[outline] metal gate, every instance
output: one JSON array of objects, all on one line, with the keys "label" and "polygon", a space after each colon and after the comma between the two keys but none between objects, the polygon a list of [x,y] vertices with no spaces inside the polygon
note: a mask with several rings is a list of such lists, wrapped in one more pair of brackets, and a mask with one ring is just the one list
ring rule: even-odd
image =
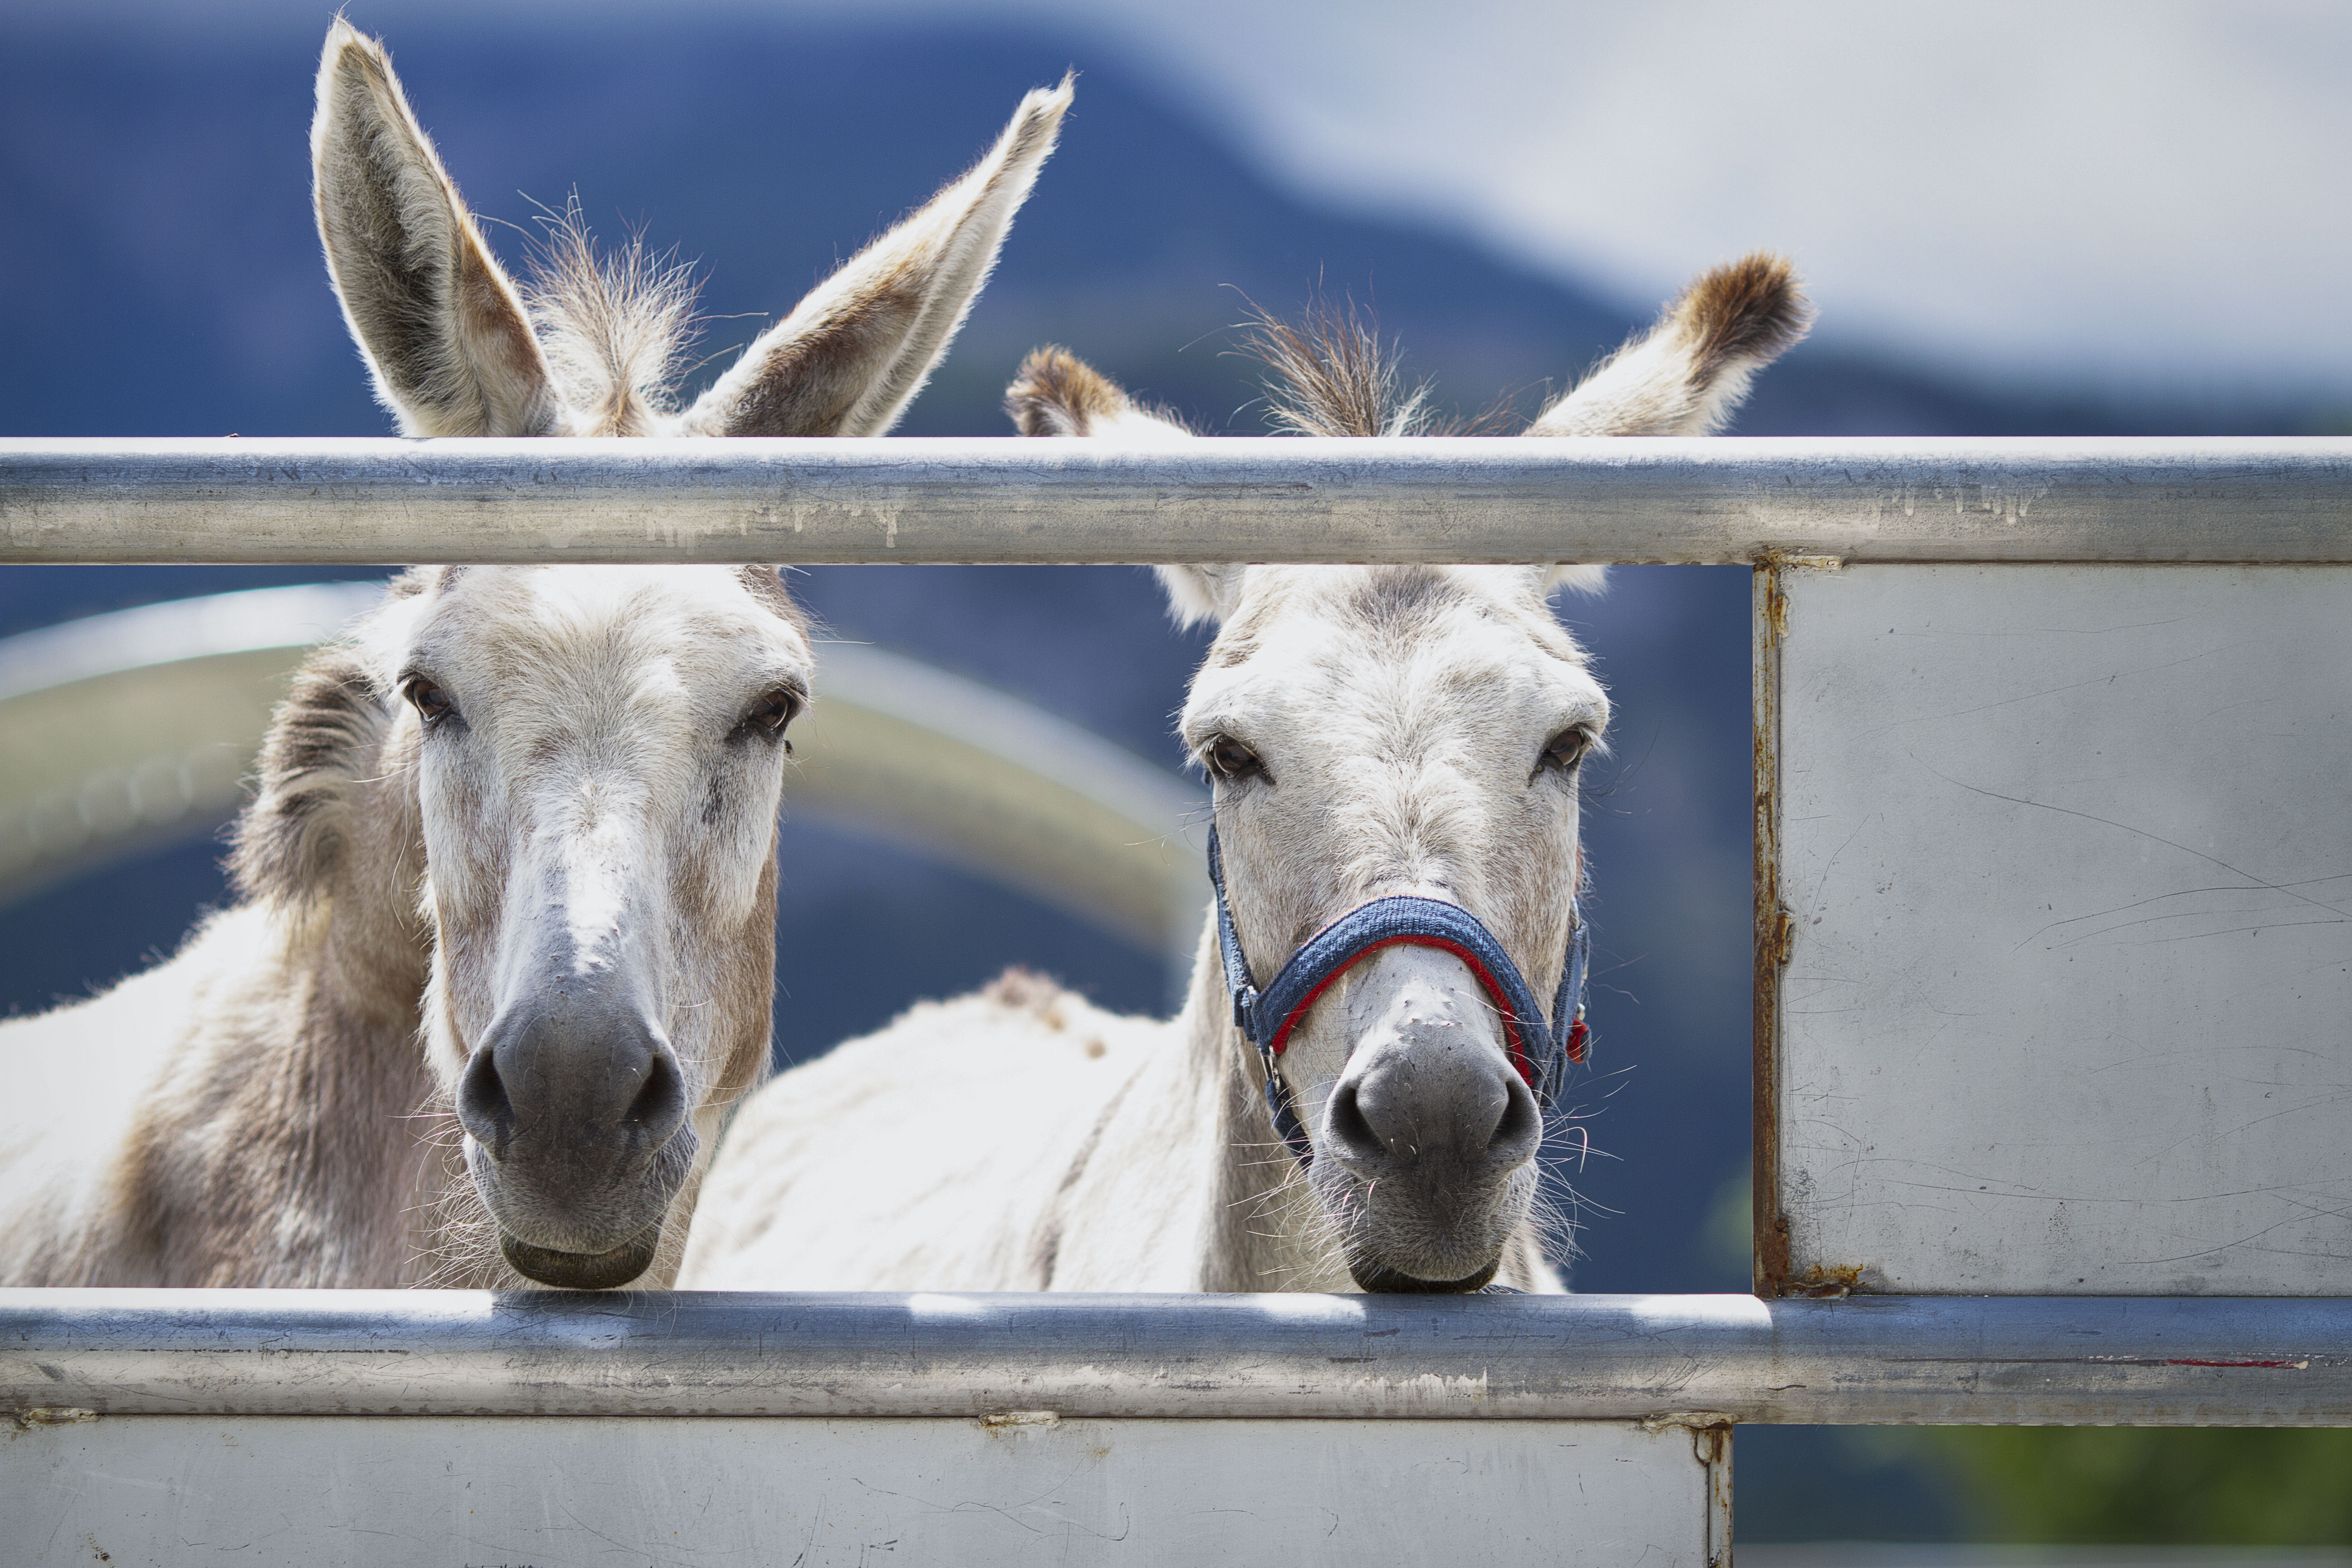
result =
[{"label": "metal gate", "polygon": [[0,1535],[29,1561],[319,1563],[1397,1562],[1728,1563],[1733,1422],[2343,1425],[2352,1421],[2352,441],[1210,440],[1129,454],[1082,443],[896,440],[814,442],[0,441],[0,561],[1580,561],[1748,563],[1757,569],[1757,1297],[1519,1298],[430,1295],[362,1292],[0,1292],[0,1394],[17,1415],[0,1491]]}]

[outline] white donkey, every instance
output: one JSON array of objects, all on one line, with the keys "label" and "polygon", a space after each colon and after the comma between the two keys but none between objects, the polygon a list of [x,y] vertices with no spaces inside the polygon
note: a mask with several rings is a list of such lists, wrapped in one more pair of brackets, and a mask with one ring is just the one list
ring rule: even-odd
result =
[{"label": "white donkey", "polygon": [[[352,633],[312,657],[274,719],[232,862],[242,901],[203,924],[175,958],[92,1000],[0,1028],[0,1284],[320,1286],[668,1283],[717,1126],[769,1063],[778,816],[791,718],[808,700],[813,660],[804,622],[772,568],[417,568]],[[822,284],[691,407],[674,413],[663,399],[688,299],[634,252],[602,268],[574,226],[561,231],[549,279],[530,303],[499,267],[412,114],[383,49],[338,21],[326,40],[313,135],[317,208],[333,281],[382,397],[410,435],[874,435],[888,427],[954,334],[1055,138],[1069,90],[1032,93],[981,163]]]},{"label": "white donkey", "polygon": [[[1542,1043],[1575,1053],[1574,898],[1580,880],[1578,769],[1602,736],[1609,702],[1546,600],[1561,583],[1597,587],[1600,568],[1259,566],[1160,569],[1179,617],[1220,626],[1180,720],[1182,739],[1214,784],[1213,839],[1238,950],[1227,961],[1213,915],[1186,1007],[1171,1023],[1110,1016],[1046,982],[1015,973],[974,996],[917,1007],[887,1028],[783,1076],[744,1106],[712,1170],[679,1283],[686,1288],[1121,1290],[1473,1290],[1490,1283],[1556,1291],[1535,1216]],[[1658,323],[1539,416],[1531,436],[1706,434],[1729,416],[1753,373],[1803,334],[1809,312],[1783,261],[1758,256],[1703,277]],[[1329,321],[1305,333],[1268,329],[1286,424],[1323,435],[1412,434],[1424,420],[1364,332]],[[1033,355],[1009,401],[1024,433],[1134,441],[1184,439],[1182,430],[1057,349]]]}]

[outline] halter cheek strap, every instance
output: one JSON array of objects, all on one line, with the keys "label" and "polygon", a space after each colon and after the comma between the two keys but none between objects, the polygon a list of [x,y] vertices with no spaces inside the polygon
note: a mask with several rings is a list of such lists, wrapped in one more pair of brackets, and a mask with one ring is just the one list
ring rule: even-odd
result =
[{"label": "halter cheek strap", "polygon": [[1289,1038],[1320,995],[1339,976],[1371,952],[1394,945],[1423,945],[1448,951],[1466,964],[1501,1016],[1511,1062],[1547,1110],[1557,1102],[1569,1063],[1585,1061],[1589,1036],[1583,1016],[1589,962],[1589,927],[1571,904],[1571,938],[1549,1025],[1540,1004],[1505,949],[1482,922],[1459,904],[1423,897],[1393,896],[1361,904],[1322,930],[1294,953],[1263,992],[1256,987],[1239,942],[1225,887],[1216,829],[1211,823],[1207,858],[1215,893],[1219,946],[1236,1026],[1258,1047],[1265,1071],[1265,1097],[1275,1128],[1301,1166],[1312,1163],[1312,1147],[1276,1063]]}]

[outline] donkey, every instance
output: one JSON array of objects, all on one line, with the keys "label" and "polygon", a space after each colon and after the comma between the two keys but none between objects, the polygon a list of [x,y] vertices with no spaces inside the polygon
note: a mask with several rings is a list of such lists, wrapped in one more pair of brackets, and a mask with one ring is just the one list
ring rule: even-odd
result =
[{"label": "donkey", "polygon": [[[1231,566],[1160,568],[1178,619],[1219,627],[1180,718],[1181,739],[1213,783],[1212,868],[1223,874],[1186,1006],[1171,1023],[1108,1015],[1048,982],[1016,973],[964,999],[919,1005],[886,1029],[786,1074],[746,1103],[714,1165],[679,1283],[698,1288],[1131,1291],[1559,1289],[1534,1211],[1547,1063],[1528,1042],[1580,1055],[1580,969],[1579,773],[1606,730],[1609,700],[1546,602],[1557,586],[1599,587],[1600,567]],[[1803,335],[1811,315],[1785,261],[1759,255],[1705,275],[1643,334],[1541,413],[1529,435],[1702,435],[1720,427],[1759,369]],[[1282,423],[1318,435],[1413,435],[1430,419],[1367,331],[1329,318],[1304,331],[1265,324]],[[1024,434],[1135,442],[1186,439],[1186,433],[1063,351],[1033,354],[1008,398]]]},{"label": "donkey", "polygon": [[[778,818],[793,719],[809,701],[814,662],[806,621],[771,567],[414,568],[354,629],[309,659],[274,718],[230,861],[240,901],[200,925],[175,958],[89,1001],[0,1026],[0,1284],[303,1287],[668,1284],[719,1123],[769,1064]],[[958,328],[1055,137],[1070,89],[1033,92],[979,164],[835,272],[688,408],[667,397],[689,298],[636,249],[601,263],[576,223],[561,224],[544,275],[528,294],[499,268],[407,105],[384,50],[338,20],[326,39],[312,139],[318,215],[332,281],[382,400],[410,436],[880,435],[919,387]]]}]

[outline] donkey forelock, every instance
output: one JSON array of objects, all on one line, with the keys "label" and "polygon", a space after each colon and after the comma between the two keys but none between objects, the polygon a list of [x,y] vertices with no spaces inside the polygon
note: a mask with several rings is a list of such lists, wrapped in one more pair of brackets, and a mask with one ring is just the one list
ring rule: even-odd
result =
[{"label": "donkey forelock", "polygon": [[698,332],[694,313],[698,287],[688,268],[648,254],[639,236],[609,256],[600,256],[575,202],[547,222],[523,295],[555,389],[573,416],[573,435],[635,436],[653,434],[657,422],[674,416],[688,350]]},{"label": "donkey forelock", "polygon": [[1267,385],[1270,411],[1279,432],[1303,436],[1371,437],[1465,433],[1442,426],[1430,404],[1433,389],[1425,382],[1408,382],[1394,344],[1382,342],[1376,327],[1351,304],[1337,308],[1327,301],[1312,307],[1294,324],[1259,310],[1248,324],[1247,349],[1267,364],[1276,378]]}]

